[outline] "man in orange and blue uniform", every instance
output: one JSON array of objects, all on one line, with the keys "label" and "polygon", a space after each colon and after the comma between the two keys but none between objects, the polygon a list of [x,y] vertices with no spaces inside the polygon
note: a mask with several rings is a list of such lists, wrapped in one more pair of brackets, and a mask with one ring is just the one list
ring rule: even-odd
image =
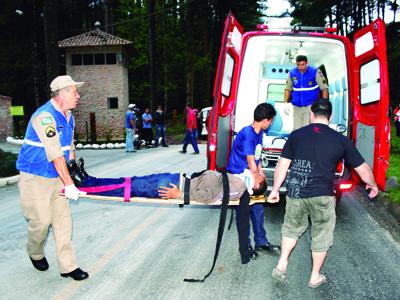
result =
[{"label": "man in orange and blue uniform", "polygon": [[[76,107],[80,98],[77,87],[83,86],[84,82],[76,82],[69,76],[65,75],[56,77],[50,84],[52,98],[35,112],[30,119],[26,132],[23,145],[20,151],[16,165],[20,172],[19,191],[20,189],[21,206],[23,215],[28,222],[28,233],[27,252],[34,267],[40,271],[46,271],[49,267],[44,250],[50,224],[52,227],[55,240],[58,265],[62,277],[71,277],[75,280],[82,280],[88,278],[88,273],[81,270],[78,266],[72,244],[72,220],[68,199],[77,200],[81,192],[76,188],[69,174],[67,166],[68,161],[75,158],[73,141],[74,131],[74,119],[70,110]],[[65,197],[59,194],[64,188]]]},{"label": "man in orange and blue uniform", "polygon": [[[303,55],[298,55],[296,58],[296,63],[297,67],[290,70],[286,84],[284,98],[284,102],[287,103],[291,100],[293,108],[293,118],[294,126],[293,131],[309,124],[310,109],[315,100],[320,99],[320,90],[322,94],[321,98],[328,99],[328,83],[321,70],[308,65],[307,57]],[[290,109],[287,104],[285,104],[285,114],[289,113]]]}]

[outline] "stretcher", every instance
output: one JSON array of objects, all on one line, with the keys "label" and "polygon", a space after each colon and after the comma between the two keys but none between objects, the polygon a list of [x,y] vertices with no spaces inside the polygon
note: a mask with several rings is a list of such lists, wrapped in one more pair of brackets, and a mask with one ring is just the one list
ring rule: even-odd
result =
[{"label": "stretcher", "polygon": [[[104,201],[125,202],[136,203],[159,204],[164,204],[171,205],[169,204],[181,205],[185,205],[184,200],[182,199],[170,199],[154,198],[136,197],[132,197],[128,199],[124,199],[124,197],[107,196],[88,194],[83,194],[78,197],[93,200]],[[265,196],[250,196],[250,205],[259,203],[263,204],[268,202]],[[190,205],[200,205],[204,206],[211,205],[221,205],[221,201],[217,201],[213,203],[206,203],[190,200]],[[239,200],[233,200],[228,202],[228,206],[235,206],[239,205]]]}]

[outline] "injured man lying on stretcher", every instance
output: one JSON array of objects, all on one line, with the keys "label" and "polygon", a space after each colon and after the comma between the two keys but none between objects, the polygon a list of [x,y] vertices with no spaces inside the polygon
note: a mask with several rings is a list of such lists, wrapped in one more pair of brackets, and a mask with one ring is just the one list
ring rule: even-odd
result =
[{"label": "injured man lying on stretcher", "polygon": [[[220,172],[207,170],[202,172],[192,174],[191,178],[186,177],[180,173],[166,173],[120,178],[98,178],[88,175],[84,168],[84,162],[82,158],[77,163],[72,159],[68,163],[70,174],[75,184],[80,190],[92,195],[111,196],[123,197],[125,200],[131,197],[164,198],[184,198],[187,202],[194,201],[209,204],[217,202],[221,202],[223,195],[223,177]],[[237,216],[236,221],[236,225],[238,234],[239,250],[242,264],[247,264],[252,256],[248,244],[248,236],[250,228],[249,220],[250,206],[250,194],[257,195],[263,195],[266,189],[266,185],[265,181],[259,182],[254,182],[253,177],[249,171],[239,175],[227,174],[229,186],[229,200],[240,200],[236,212]]]},{"label": "injured man lying on stretcher", "polygon": [[[175,199],[182,199],[186,196],[190,200],[206,204],[221,202],[223,194],[222,175],[219,171],[206,170],[201,172],[195,173],[188,177],[181,173],[162,173],[140,176],[113,178],[99,178],[88,175],[84,168],[84,162],[81,157],[77,165],[75,161],[71,160],[68,164],[71,176],[79,190],[95,195],[123,197],[125,198],[135,197]],[[265,181],[254,182],[253,177],[249,171],[245,169],[245,172],[237,175],[227,174],[228,178],[230,194],[230,200],[239,200],[247,188],[250,195],[262,195],[266,189]]]}]

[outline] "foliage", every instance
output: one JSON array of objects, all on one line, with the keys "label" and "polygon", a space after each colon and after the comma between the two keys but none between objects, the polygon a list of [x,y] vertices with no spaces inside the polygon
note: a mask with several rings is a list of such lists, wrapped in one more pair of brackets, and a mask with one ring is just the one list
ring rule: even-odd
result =
[{"label": "foliage", "polygon": [[336,24],[339,32],[346,35],[357,30],[362,27],[372,22],[374,18],[379,17],[385,20],[385,10],[388,8],[396,12],[398,8],[396,1],[378,0],[355,1],[341,0],[311,0],[289,0],[290,3],[294,8],[292,15],[294,19],[292,23],[298,23],[304,25],[314,25],[323,26],[327,22],[324,20],[328,19],[330,25]]},{"label": "foliage", "polygon": [[0,149],[0,177],[6,177],[16,175],[19,173],[16,169],[16,162],[18,155],[13,153],[5,152],[4,151]]},{"label": "foliage", "polygon": [[[13,105],[24,105],[27,120],[38,105],[45,102],[48,96],[48,76],[57,68],[62,75],[66,72],[63,50],[51,48],[49,42],[56,42],[95,29],[94,25],[97,20],[102,24],[99,29],[132,41],[132,46],[129,50],[128,72],[129,76],[129,101],[137,103],[140,108],[148,106],[151,95],[156,95],[152,109],[158,104],[165,104],[171,109],[182,109],[188,99],[197,107],[209,106],[212,102],[213,81],[219,52],[222,31],[226,15],[231,10],[246,29],[254,29],[260,18],[266,1],[243,0],[239,1],[207,0],[89,0],[64,0],[58,1],[38,0],[34,1],[17,0],[13,1],[0,1],[0,25],[2,32],[0,39],[0,93],[13,98]],[[150,32],[149,27],[150,15],[149,2],[155,3],[154,12],[155,27],[154,40],[154,62],[149,59]],[[150,66],[154,69],[155,85],[150,84]],[[54,67],[54,55],[59,62]],[[53,26],[43,26],[49,24],[54,19]]]},{"label": "foliage", "polygon": [[[387,177],[395,176],[400,179],[400,137],[397,137],[395,133],[395,129],[393,125],[392,127],[391,134],[391,144],[389,166],[387,174]],[[394,202],[398,202],[400,205],[400,189],[398,189],[394,190],[388,191],[389,196]]]}]

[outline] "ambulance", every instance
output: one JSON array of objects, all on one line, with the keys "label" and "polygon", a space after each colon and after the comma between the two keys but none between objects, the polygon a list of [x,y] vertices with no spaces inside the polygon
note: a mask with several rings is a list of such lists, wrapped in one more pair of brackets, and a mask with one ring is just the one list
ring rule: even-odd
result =
[{"label": "ambulance", "polygon": [[[257,31],[245,32],[231,12],[226,19],[215,79],[213,95],[214,104],[210,113],[207,152],[208,170],[224,170],[228,163],[230,152],[235,136],[243,127],[251,124],[253,120],[253,111],[258,104],[266,102],[274,106],[277,112],[268,134],[264,137],[261,161],[270,189],[273,183],[273,173],[285,142],[293,129],[293,110],[284,109],[284,90],[289,71],[296,66],[295,59],[298,54],[307,56],[309,65],[320,68],[325,73],[329,86],[329,99],[334,107],[330,126],[347,137],[353,142],[373,171],[379,188],[384,191],[389,158],[390,124],[388,116],[389,94],[385,28],[384,22],[380,19],[354,33],[353,39],[336,33],[336,28],[322,28],[297,26],[285,29],[271,29],[265,24],[257,25]],[[342,192],[355,186],[359,181],[357,175],[346,167],[346,162],[342,161],[337,167],[335,191],[338,199]],[[281,191],[285,191],[284,185]]]}]

